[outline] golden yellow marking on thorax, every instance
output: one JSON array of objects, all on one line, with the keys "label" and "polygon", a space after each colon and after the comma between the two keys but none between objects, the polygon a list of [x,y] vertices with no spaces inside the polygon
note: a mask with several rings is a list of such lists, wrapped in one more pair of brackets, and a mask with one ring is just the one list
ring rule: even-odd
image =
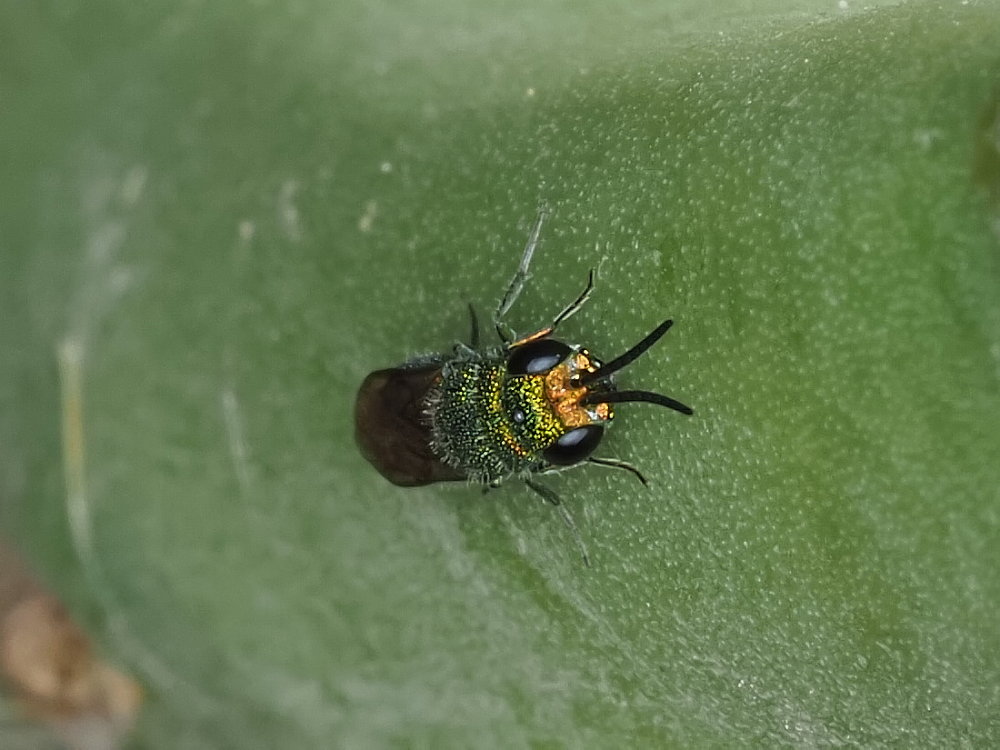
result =
[{"label": "golden yellow marking on thorax", "polygon": [[524,457],[528,455],[528,450],[519,443],[505,414],[502,396],[503,394],[504,380],[500,371],[496,370],[490,374],[487,396],[489,410],[494,419],[492,423],[504,442],[516,455]]}]

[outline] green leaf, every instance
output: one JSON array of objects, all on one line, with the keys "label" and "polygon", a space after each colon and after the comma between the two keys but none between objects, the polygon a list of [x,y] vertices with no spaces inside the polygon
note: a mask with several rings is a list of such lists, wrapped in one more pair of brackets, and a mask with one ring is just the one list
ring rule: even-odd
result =
[{"label": "green leaf", "polygon": [[[149,696],[136,744],[155,747],[604,746],[995,746],[1000,739],[1000,304],[996,210],[1000,8],[996,3],[913,3],[877,9],[814,2],[714,11],[699,4],[424,3],[183,4],[170,8],[94,3],[4,7],[0,35],[3,252],[0,500],[4,523],[114,657],[144,680]],[[487,314],[505,288],[540,203],[552,207],[529,285],[509,320],[521,332],[543,325],[581,290],[588,268],[599,268],[595,296],[559,333],[606,357],[620,353],[668,315],[677,321],[667,338],[621,376],[622,387],[658,389],[694,406],[694,418],[639,405],[621,406],[602,450],[638,465],[651,481],[648,492],[626,474],[588,466],[547,480],[571,508],[594,564],[587,570],[561,518],[517,481],[487,495],[461,484],[398,489],[363,461],[353,442],[353,398],[364,375],[465,338],[467,302]]]}]

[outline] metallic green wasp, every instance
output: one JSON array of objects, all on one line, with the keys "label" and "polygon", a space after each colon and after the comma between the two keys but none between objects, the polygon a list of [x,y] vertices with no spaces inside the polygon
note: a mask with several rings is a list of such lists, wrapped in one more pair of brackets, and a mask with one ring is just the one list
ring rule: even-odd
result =
[{"label": "metallic green wasp", "polygon": [[503,320],[524,288],[545,217],[543,210],[533,226],[518,269],[492,317],[500,345],[482,348],[476,315],[470,306],[472,329],[470,344],[457,343],[449,353],[418,357],[395,367],[370,373],[360,388],[356,404],[356,439],[365,458],[388,480],[400,486],[417,486],[435,482],[467,480],[491,488],[516,477],[557,508],[583,547],[570,514],[552,489],[538,482],[536,477],[586,463],[627,470],[647,484],[639,470],[622,460],[593,456],[614,416],[614,404],[626,402],[650,402],[689,415],[693,409],[665,395],[641,390],[618,390],[614,375],[654,345],[673,324],[667,319],[626,352],[605,364],[583,347],[553,338],[556,328],[581,308],[593,290],[595,272],[591,271],[584,291],[545,327],[520,338]]}]

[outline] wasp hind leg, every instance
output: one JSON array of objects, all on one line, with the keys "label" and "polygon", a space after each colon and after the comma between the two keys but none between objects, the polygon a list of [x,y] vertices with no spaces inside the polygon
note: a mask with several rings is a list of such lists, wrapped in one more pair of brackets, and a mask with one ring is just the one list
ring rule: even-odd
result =
[{"label": "wasp hind leg", "polygon": [[584,563],[586,567],[590,567],[590,561],[587,549],[585,545],[573,518],[569,511],[562,503],[557,493],[548,487],[526,479],[525,484],[559,511],[565,523],[573,535],[581,554]]}]

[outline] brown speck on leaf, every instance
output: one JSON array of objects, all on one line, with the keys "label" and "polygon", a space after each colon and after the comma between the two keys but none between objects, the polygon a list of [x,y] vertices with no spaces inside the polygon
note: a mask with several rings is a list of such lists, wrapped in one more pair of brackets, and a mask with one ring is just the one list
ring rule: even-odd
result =
[{"label": "brown speck on leaf", "polygon": [[114,750],[134,722],[142,700],[141,689],[135,681],[97,658],[90,641],[57,598],[34,578],[10,546],[0,539],[0,681],[6,693],[21,710],[25,718],[49,725],[67,746],[76,750]]}]

